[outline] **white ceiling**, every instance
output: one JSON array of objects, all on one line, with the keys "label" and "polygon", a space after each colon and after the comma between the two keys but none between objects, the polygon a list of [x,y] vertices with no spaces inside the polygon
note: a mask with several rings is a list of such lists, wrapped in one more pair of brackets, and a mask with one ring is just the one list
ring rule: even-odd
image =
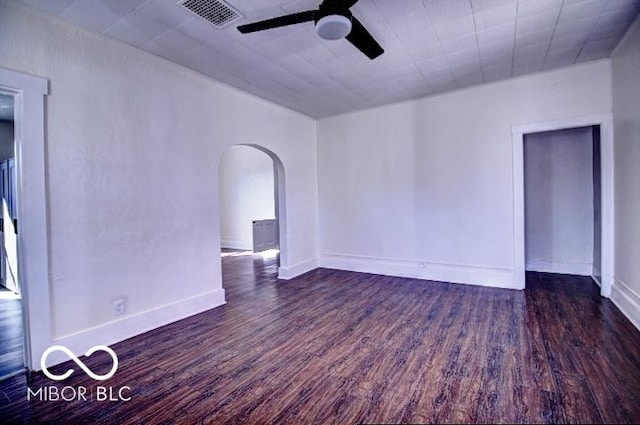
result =
[{"label": "white ceiling", "polygon": [[319,0],[226,0],[246,17],[223,29],[217,28],[178,5],[176,0],[18,0],[65,21],[119,40],[276,103],[316,118],[444,92],[460,88],[607,57],[640,11],[640,0],[360,0],[351,10],[385,49],[385,54],[372,61],[357,50],[347,40],[327,41],[315,36],[312,22],[246,35],[240,34],[235,26],[284,14],[318,8]]}]

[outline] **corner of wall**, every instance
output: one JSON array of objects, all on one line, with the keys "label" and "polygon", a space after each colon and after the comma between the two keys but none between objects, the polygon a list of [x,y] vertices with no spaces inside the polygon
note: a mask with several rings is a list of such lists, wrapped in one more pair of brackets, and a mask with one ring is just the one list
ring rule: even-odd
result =
[{"label": "corner of wall", "polygon": [[640,295],[636,294],[628,285],[616,277],[615,282],[612,288],[610,299],[638,330],[640,330]]},{"label": "corner of wall", "polygon": [[640,15],[638,15],[634,21],[629,27],[618,43],[609,55],[609,59],[610,59],[617,54],[619,50],[627,41],[640,25]]},{"label": "corner of wall", "polygon": [[318,259],[314,258],[296,264],[291,266],[279,267],[278,270],[278,279],[289,280],[308,272],[318,268]]},{"label": "corner of wall", "polygon": [[637,166],[639,157],[637,149],[637,136],[640,125],[640,101],[637,80],[637,70],[640,63],[639,57],[640,49],[640,14],[630,26],[609,57],[612,62],[612,93],[613,125],[611,130],[614,134],[615,142],[615,247],[615,274],[611,291],[611,300],[630,321],[640,330],[640,270],[637,260],[639,251],[637,247],[640,240],[637,233],[629,230],[638,224],[636,218],[640,210],[640,199],[637,195],[637,187],[634,183],[640,176]]}]

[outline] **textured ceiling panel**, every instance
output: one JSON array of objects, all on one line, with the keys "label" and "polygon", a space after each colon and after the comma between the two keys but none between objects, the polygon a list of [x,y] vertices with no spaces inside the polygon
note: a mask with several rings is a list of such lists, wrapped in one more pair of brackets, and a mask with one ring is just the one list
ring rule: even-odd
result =
[{"label": "textured ceiling panel", "polygon": [[323,117],[513,77],[608,57],[640,11],[640,0],[359,0],[351,10],[386,50],[383,55],[371,61],[346,40],[328,41],[316,37],[312,22],[244,35],[237,31],[236,25],[317,8],[319,0],[225,0],[245,18],[221,29],[192,14],[174,0],[16,0],[73,24],[111,37],[197,71],[243,90],[313,117]]}]

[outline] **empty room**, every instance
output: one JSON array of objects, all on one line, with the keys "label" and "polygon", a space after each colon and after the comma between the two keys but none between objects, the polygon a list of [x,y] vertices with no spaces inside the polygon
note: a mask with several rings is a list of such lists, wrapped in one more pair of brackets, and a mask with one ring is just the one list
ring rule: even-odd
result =
[{"label": "empty room", "polygon": [[0,423],[196,424],[241,423],[640,423],[640,18],[640,0],[0,0]]}]

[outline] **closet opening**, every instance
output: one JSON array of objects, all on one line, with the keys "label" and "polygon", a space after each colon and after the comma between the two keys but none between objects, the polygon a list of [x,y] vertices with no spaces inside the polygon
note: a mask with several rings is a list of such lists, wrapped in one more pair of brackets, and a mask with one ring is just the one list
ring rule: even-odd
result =
[{"label": "closet opening", "polygon": [[525,134],[523,150],[524,163],[525,257],[525,270],[529,271],[582,276],[591,276],[597,284],[601,286],[602,274],[602,190],[600,125],[589,126],[531,133]]}]

